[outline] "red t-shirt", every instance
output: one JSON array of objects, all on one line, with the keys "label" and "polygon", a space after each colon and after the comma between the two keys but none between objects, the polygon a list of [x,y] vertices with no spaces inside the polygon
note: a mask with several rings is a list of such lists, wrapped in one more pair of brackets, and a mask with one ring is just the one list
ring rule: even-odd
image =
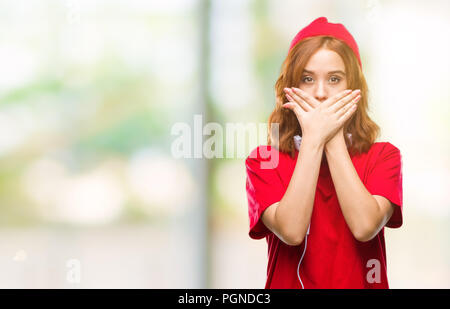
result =
[{"label": "red t-shirt", "polygon": [[[304,288],[389,288],[386,272],[386,254],[384,234],[384,228],[369,242],[361,242],[355,239],[348,227],[341,210],[326,159],[322,160],[319,173],[306,249],[299,271]],[[268,245],[268,255],[267,278],[265,288],[302,288],[297,275],[297,267],[304,250],[305,241],[298,246],[287,245],[268,229],[260,219],[262,212],[269,206],[281,200],[291,179],[297,159],[298,150],[294,158],[269,146],[258,146],[246,160],[247,176],[246,186],[248,201],[250,224],[249,236],[254,239],[266,238]],[[351,157],[354,166],[360,178],[367,189],[372,195],[380,195],[391,201],[396,208],[386,227],[397,228],[402,225],[402,161],[399,149],[387,142],[378,142],[373,144],[368,152]],[[261,167],[262,162],[266,164],[274,158],[273,153],[278,155],[278,164],[273,168]]]}]

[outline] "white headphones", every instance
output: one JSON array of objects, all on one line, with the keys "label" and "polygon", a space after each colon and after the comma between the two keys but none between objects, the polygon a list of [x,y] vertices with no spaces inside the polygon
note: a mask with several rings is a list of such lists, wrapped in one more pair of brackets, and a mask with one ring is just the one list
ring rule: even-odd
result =
[{"label": "white headphones", "polygon": [[304,285],[303,285],[299,272],[300,266],[303,259],[304,255],[306,251],[307,243],[307,239],[310,232],[310,224],[309,224],[307,232],[305,236],[305,243],[303,252],[298,264],[297,271],[297,275],[300,283],[302,287],[302,289],[304,289]]}]

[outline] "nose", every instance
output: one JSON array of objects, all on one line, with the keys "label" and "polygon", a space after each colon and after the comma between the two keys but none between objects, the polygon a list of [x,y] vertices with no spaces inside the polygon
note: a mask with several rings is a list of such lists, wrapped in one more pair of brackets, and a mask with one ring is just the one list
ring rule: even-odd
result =
[{"label": "nose", "polygon": [[321,81],[317,83],[315,88],[314,91],[314,95],[316,99],[317,100],[321,102],[325,101],[328,97],[326,86],[323,84],[325,83]]}]

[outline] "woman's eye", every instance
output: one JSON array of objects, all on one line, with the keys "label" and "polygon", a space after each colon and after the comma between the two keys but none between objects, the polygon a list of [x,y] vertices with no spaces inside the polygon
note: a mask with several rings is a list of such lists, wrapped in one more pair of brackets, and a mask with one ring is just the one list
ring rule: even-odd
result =
[{"label": "woman's eye", "polygon": [[337,77],[334,76],[330,78],[330,81],[333,83],[337,83],[341,80],[339,79],[341,78]]},{"label": "woman's eye", "polygon": [[[314,81],[312,77],[308,76],[306,76],[302,78],[302,82],[307,83],[312,83]],[[341,80],[341,78],[336,76],[333,76],[328,80],[332,83],[339,83]]]}]

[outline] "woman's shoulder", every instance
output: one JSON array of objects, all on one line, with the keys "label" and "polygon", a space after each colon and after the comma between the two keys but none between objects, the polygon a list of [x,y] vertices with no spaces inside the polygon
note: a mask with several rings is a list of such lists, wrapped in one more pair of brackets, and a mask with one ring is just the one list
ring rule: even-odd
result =
[{"label": "woman's shoulder", "polygon": [[261,167],[261,163],[262,165],[267,167],[264,169],[271,168],[278,168],[279,162],[293,159],[286,153],[280,151],[276,148],[272,146],[268,145],[259,145],[251,151],[246,160],[246,164],[247,168],[252,167]]},{"label": "woman's shoulder", "polygon": [[259,145],[251,151],[247,158],[248,159],[253,159],[265,161],[269,160],[273,156],[277,156],[285,158],[290,157],[288,153],[282,152],[280,151],[275,147],[268,145]]},{"label": "woman's shoulder", "polygon": [[386,141],[382,141],[384,142],[375,142],[372,146],[370,150],[370,151],[374,151],[379,153],[390,152],[400,152],[400,149],[396,146],[390,142]]},{"label": "woman's shoulder", "polygon": [[394,160],[396,161],[401,160],[402,155],[401,154],[400,150],[397,146],[390,142],[386,141],[381,141],[383,142],[375,142],[371,147],[368,153],[367,159],[368,157],[370,161],[371,160],[375,160],[373,161],[378,162],[389,160]]}]

